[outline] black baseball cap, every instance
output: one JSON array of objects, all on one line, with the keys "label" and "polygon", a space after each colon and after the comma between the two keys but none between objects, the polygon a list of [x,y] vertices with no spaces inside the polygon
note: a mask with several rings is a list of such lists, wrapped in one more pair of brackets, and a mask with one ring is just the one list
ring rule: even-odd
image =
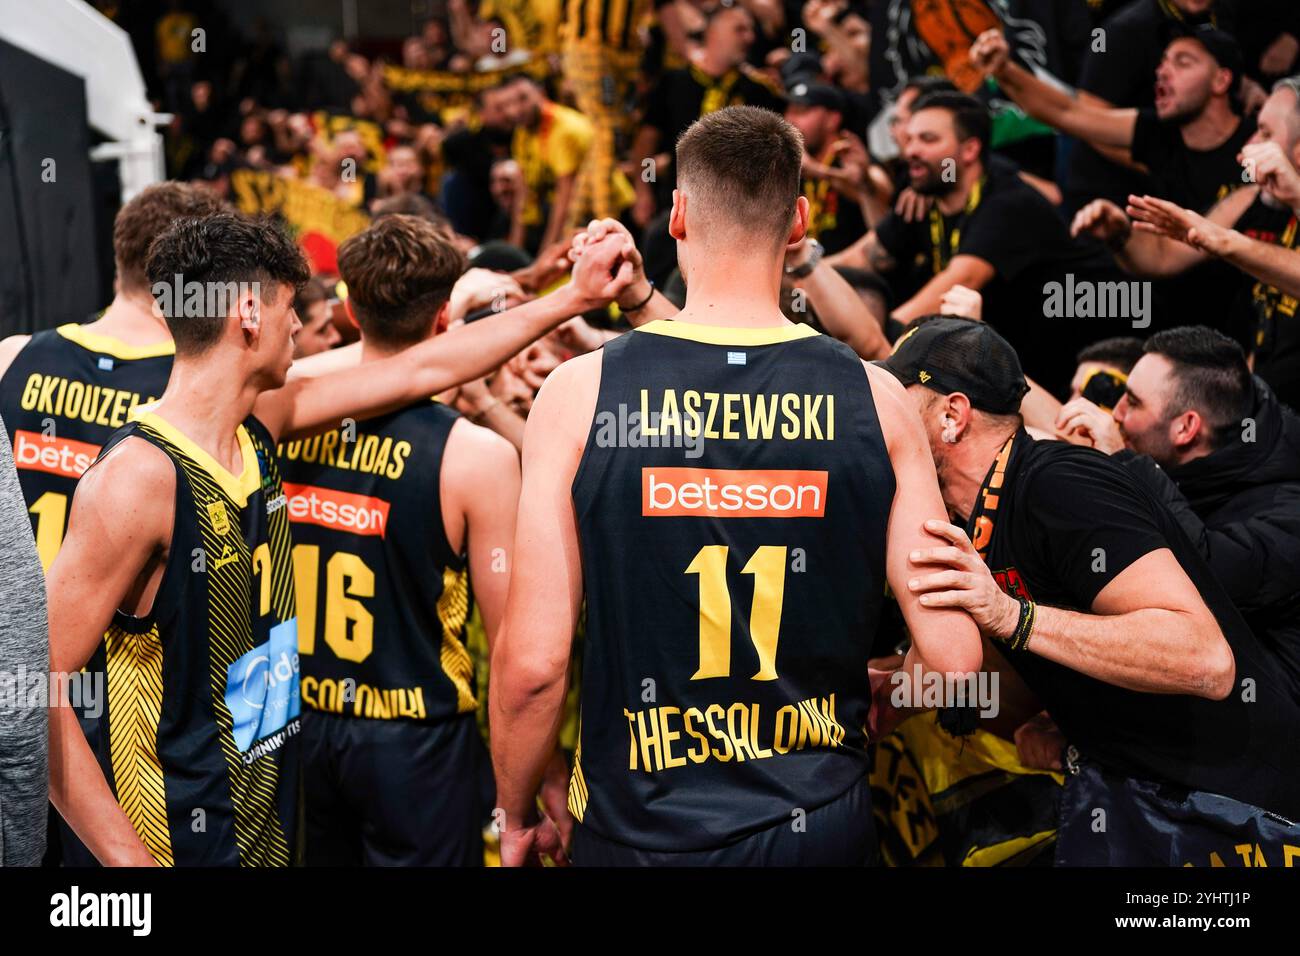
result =
[{"label": "black baseball cap", "polygon": [[947,315],[920,318],[897,340],[890,358],[875,363],[894,374],[904,386],[921,384],[942,394],[958,392],[966,395],[974,408],[993,414],[1012,414],[1019,411],[1022,399],[1029,389],[1016,352],[1006,340],[986,323]]},{"label": "black baseball cap", "polygon": [[1201,44],[1215,60],[1220,68],[1227,69],[1233,74],[1233,91],[1238,87],[1245,71],[1245,63],[1244,56],[1236,39],[1230,34],[1208,22],[1193,26],[1178,25],[1173,29],[1168,42],[1184,37],[1192,39]]},{"label": "black baseball cap", "polygon": [[787,98],[789,103],[799,105],[824,107],[837,112],[844,112],[844,100],[839,90],[833,86],[803,78],[798,78],[787,86]]}]

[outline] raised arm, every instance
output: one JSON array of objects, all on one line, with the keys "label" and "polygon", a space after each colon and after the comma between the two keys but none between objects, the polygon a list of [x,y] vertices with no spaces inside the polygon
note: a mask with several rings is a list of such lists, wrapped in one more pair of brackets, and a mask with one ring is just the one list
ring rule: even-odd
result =
[{"label": "raised arm", "polygon": [[1006,95],[1030,116],[1069,135],[1088,141],[1091,145],[1125,149],[1131,146],[1138,113],[1136,109],[1100,108],[1039,79],[1010,59],[1007,41],[999,28],[986,31],[977,39],[970,52],[971,62],[984,73],[993,77]]},{"label": "raised arm", "polygon": [[498,805],[505,815],[501,844],[503,865],[523,865],[543,853],[555,855],[559,837],[548,820],[539,820],[534,801],[555,748],[563,709],[572,640],[583,595],[583,578],[577,521],[570,492],[599,390],[600,353],[591,353],[561,365],[548,379],[533,405],[526,431],[521,492],[511,578],[504,621],[493,650],[489,705]]},{"label": "raised arm", "polygon": [[460,326],[385,359],[321,376],[292,379],[282,388],[259,395],[253,412],[277,438],[284,439],[312,434],[324,428],[334,427],[346,417],[363,419],[379,415],[489,373],[530,343],[573,316],[608,303],[626,287],[632,276],[632,267],[619,259],[623,243],[610,240],[590,246],[574,269],[573,280],[556,292],[468,325]]},{"label": "raised arm", "polygon": [[[84,474],[76,489],[67,536],[47,575],[51,672],[67,680],[84,678],[78,673],[96,650],[119,605],[148,589],[147,579],[160,572],[171,534],[176,477],[173,466],[161,452],[141,441],[127,440]],[[153,865],[154,860],[116,800],[70,706],[64,700],[50,700],[50,800],[88,849],[105,865]]]}]

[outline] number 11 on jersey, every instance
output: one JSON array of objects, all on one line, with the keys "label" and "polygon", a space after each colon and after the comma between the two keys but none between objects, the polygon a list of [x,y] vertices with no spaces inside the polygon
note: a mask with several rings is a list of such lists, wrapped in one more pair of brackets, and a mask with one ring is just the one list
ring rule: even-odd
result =
[{"label": "number 11 on jersey", "polygon": [[[684,572],[699,575],[699,666],[691,680],[730,676],[731,613],[732,607],[726,576],[728,547],[724,545],[708,545],[701,548]],[[754,575],[754,595],[751,608],[749,633],[759,659],[759,669],[751,680],[774,680],[778,677],[775,665],[783,600],[787,551],[786,546],[760,546],[744,567],[742,573]]]}]

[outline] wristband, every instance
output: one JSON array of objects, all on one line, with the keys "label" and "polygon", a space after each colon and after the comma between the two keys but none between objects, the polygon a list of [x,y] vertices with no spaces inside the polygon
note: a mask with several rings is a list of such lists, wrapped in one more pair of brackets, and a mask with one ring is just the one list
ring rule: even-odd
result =
[{"label": "wristband", "polygon": [[650,290],[646,297],[641,302],[634,306],[630,307],[619,306],[619,311],[624,315],[639,311],[647,305],[653,297],[655,290],[655,286],[653,281],[648,281]]},{"label": "wristband", "polygon": [[1036,605],[1033,601],[1023,598],[1017,597],[1020,609],[1017,625],[1013,633],[1008,638],[999,638],[1000,642],[1013,650],[1024,650],[1028,647],[1036,619]]}]

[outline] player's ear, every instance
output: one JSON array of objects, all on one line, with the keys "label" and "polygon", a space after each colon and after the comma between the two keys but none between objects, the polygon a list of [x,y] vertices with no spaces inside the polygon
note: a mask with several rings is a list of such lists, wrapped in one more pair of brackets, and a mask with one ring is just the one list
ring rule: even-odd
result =
[{"label": "player's ear", "polygon": [[790,246],[801,241],[806,234],[810,216],[810,205],[806,196],[801,195],[797,197],[794,217],[786,244]]},{"label": "player's ear", "polygon": [[671,237],[678,241],[686,240],[685,217],[687,198],[679,189],[674,189],[672,195],[672,206],[668,225]]},{"label": "player's ear", "polygon": [[447,300],[439,309],[435,317],[434,324],[434,334],[441,334],[447,330],[450,318],[450,304]]},{"label": "player's ear", "polygon": [[355,316],[350,299],[345,299],[343,303],[346,316],[353,328],[360,329],[359,323]]},{"label": "player's ear", "polygon": [[255,285],[240,290],[237,309],[240,321],[240,328],[252,338],[256,338],[260,333],[261,307],[261,300],[259,292]]}]

